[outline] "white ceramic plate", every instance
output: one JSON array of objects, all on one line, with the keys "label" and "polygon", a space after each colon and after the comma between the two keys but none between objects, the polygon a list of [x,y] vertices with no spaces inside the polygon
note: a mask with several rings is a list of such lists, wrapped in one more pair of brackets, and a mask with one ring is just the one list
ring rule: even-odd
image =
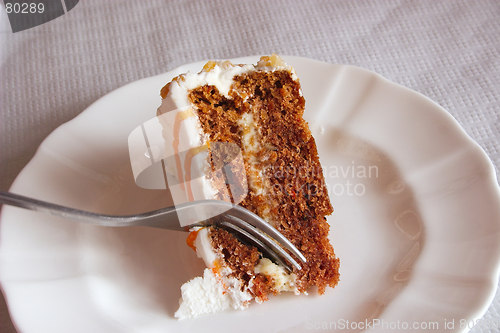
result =
[{"label": "white ceramic plate", "polygon": [[[444,110],[423,96],[392,83],[371,72],[350,66],[333,65],[296,57],[285,57],[296,69],[301,81],[307,105],[305,115],[316,139],[335,211],[328,221],[332,226],[331,238],[341,263],[341,280],[337,288],[328,290],[324,296],[283,296],[241,312],[230,312],[180,322],[172,318],[180,296],[180,284],[202,272],[202,263],[184,243],[185,234],[144,228],[112,229],[73,224],[55,217],[4,206],[1,217],[0,270],[2,284],[13,319],[21,332],[278,332],[298,332],[338,328],[344,331],[363,331],[365,323],[374,324],[373,331],[387,332],[390,327],[398,331],[463,331],[460,324],[482,315],[493,296],[498,281],[500,249],[500,216],[498,187],[492,166],[483,152]],[[202,62],[184,66],[171,72],[132,83],[104,96],[73,120],[58,128],[43,142],[34,158],[16,179],[11,191],[70,206],[107,213],[125,214],[145,211],[168,204],[165,194],[159,190],[142,190],[135,185],[128,157],[127,136],[136,126],[153,117],[160,102],[159,89],[176,74],[189,70],[199,71]],[[255,62],[257,57],[234,60],[238,62]],[[455,319],[455,330],[446,330],[450,324]]]}]

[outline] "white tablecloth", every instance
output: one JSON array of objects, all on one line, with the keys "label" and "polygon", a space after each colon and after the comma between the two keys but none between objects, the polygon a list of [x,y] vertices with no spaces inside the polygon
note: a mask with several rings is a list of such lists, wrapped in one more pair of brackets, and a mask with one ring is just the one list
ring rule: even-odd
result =
[{"label": "white tablecloth", "polygon": [[[334,63],[352,64],[376,71],[391,80],[427,95],[450,112],[464,128],[469,135],[481,145],[499,170],[500,162],[500,1],[470,1],[392,1],[282,1],[130,1],[82,0],[76,7],[63,16],[40,26],[12,34],[4,11],[0,9],[0,136],[0,188],[7,190],[17,174],[30,159],[43,139],[58,126],[76,116],[102,95],[129,82],[167,71],[185,63],[212,58],[224,58],[273,53],[302,56]],[[4,303],[0,303],[0,332],[14,332]],[[497,294],[484,319],[500,321],[500,295]],[[484,326],[478,325],[471,332],[491,332]]]}]

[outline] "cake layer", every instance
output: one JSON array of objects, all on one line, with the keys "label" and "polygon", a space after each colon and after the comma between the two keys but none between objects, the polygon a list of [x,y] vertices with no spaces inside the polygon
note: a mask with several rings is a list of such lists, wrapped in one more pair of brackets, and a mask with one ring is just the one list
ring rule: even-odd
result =
[{"label": "cake layer", "polygon": [[[302,269],[289,272],[267,259],[254,247],[225,230],[211,227],[193,231],[188,238],[188,242],[207,265],[203,278],[197,278],[185,284],[182,291],[184,301],[176,316],[186,318],[230,308],[245,308],[252,298],[259,302],[266,300],[269,295],[287,291],[304,294],[313,286],[322,294],[327,286],[336,286],[339,278],[339,262],[328,239],[329,226],[325,219],[333,210],[329,200],[314,140],[303,117],[305,103],[295,71],[275,55],[261,58],[257,65],[234,65],[228,62],[208,62],[200,73],[181,74],[161,90],[163,101],[158,114],[181,108],[191,108],[190,121],[185,124],[184,134],[189,133],[197,138],[197,144],[206,146],[212,171],[205,181],[214,191],[205,191],[208,199],[230,200],[256,213],[279,230],[306,256],[307,262]],[[226,176],[221,174],[217,159],[242,185],[238,192]],[[236,147],[242,160],[227,167],[226,163],[235,157],[225,146]],[[221,306],[199,306],[198,293],[204,293],[209,304],[215,302]],[[190,171],[177,166],[178,178],[185,178],[185,173]]]},{"label": "cake layer", "polygon": [[[242,206],[258,214],[272,224],[298,247],[307,258],[307,263],[302,270],[295,272],[298,277],[297,286],[302,293],[312,286],[317,286],[321,294],[327,286],[335,286],[338,281],[338,263],[328,239],[329,226],[325,219],[333,210],[329,200],[314,140],[302,116],[304,111],[304,100],[300,91],[300,84],[285,70],[254,71],[235,76],[233,85],[228,97],[221,94],[215,86],[205,85],[191,90],[188,96],[192,105],[196,108],[202,129],[212,141],[234,142],[242,148],[250,190],[246,198],[241,202]],[[254,131],[250,139],[245,136]],[[215,240],[215,247],[222,245]],[[252,123],[243,120],[252,118]]]}]

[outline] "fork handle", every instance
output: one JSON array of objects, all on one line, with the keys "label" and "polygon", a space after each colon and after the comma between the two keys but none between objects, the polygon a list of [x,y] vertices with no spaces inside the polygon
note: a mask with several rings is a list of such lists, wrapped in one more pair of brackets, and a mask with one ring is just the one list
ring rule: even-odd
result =
[{"label": "fork handle", "polygon": [[159,227],[171,230],[185,231],[179,224],[175,207],[169,207],[146,213],[134,215],[126,215],[124,216],[100,214],[68,207],[36,199],[9,192],[0,191],[0,203],[40,212],[44,212],[85,223],[96,225],[115,227],[120,227],[141,225],[145,225]]}]

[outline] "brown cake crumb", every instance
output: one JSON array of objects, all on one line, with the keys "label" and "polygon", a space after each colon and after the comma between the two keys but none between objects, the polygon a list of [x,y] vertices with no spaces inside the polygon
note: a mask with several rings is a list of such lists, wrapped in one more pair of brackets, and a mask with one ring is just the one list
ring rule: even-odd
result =
[{"label": "brown cake crumb", "polygon": [[[256,152],[244,152],[245,160],[255,157],[256,167],[260,170],[265,170],[264,177],[260,178],[248,162],[245,166],[248,181],[254,183],[260,181],[268,189],[265,196],[250,189],[244,201],[240,205],[266,218],[298,248],[308,259],[302,270],[296,270],[298,291],[304,292],[315,286],[321,294],[327,286],[333,287],[339,282],[339,262],[328,239],[329,227],[325,217],[334,211],[330,203],[314,139],[305,121],[302,117],[305,105],[298,82],[292,78],[290,72],[285,70],[274,71],[254,71],[235,77],[228,98],[222,95],[215,86],[201,86],[190,91],[188,97],[196,110],[203,130],[213,142],[233,142],[243,149],[242,138],[243,133],[238,121],[243,115],[250,113],[255,120],[259,129],[260,150]],[[252,291],[259,301],[267,299],[267,295],[274,292],[269,278],[261,274],[255,275],[253,271],[260,257],[257,249],[243,243],[230,233],[222,229],[213,229],[211,235],[213,244],[223,257],[226,264],[233,270],[233,274],[247,283],[254,275]],[[168,92],[168,86],[162,89],[162,96]]]}]

